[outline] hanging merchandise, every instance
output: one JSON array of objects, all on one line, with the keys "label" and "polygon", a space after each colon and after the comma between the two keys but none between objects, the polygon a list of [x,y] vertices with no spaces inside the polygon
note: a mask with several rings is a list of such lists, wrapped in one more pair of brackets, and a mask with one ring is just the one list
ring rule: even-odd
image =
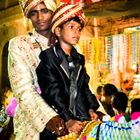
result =
[{"label": "hanging merchandise", "polygon": [[90,5],[91,3],[101,1],[99,0],[60,0],[60,2],[68,3],[72,4],[76,4],[81,3],[85,5]]},{"label": "hanging merchandise", "polygon": [[139,64],[140,64],[140,32],[136,32],[136,65]]},{"label": "hanging merchandise", "polygon": [[132,33],[132,65],[136,65],[136,33],[134,33],[136,32]]},{"label": "hanging merchandise", "polygon": [[[99,37],[97,38],[93,37],[89,39],[82,39],[79,44],[83,55],[85,55],[85,59],[87,71],[90,77],[92,85],[94,86],[94,89],[96,89],[97,85],[103,85],[108,82],[109,82],[116,85],[119,89],[121,88],[121,84],[124,80],[132,80],[133,76],[137,71],[137,75],[140,71],[140,43],[140,31],[138,30],[139,31],[123,33],[119,34],[111,35],[104,37]],[[130,76],[125,76],[127,75],[132,75]]]}]

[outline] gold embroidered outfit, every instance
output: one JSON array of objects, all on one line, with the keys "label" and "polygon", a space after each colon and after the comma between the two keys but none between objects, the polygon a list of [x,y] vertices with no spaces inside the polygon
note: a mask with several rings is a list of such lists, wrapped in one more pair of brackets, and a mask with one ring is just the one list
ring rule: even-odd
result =
[{"label": "gold embroidered outfit", "polygon": [[25,35],[16,37],[10,40],[9,45],[8,67],[9,76],[12,89],[15,98],[17,99],[18,105],[16,109],[16,113],[14,117],[14,129],[15,139],[18,140],[39,140],[39,134],[45,127],[47,122],[53,117],[57,115],[44,101],[37,91],[36,89],[39,89],[36,75],[35,70],[38,65],[40,61],[39,59],[39,55],[41,51],[41,49],[44,50],[48,48],[47,43],[48,45],[48,39],[41,35],[35,32],[34,34],[30,35]]}]

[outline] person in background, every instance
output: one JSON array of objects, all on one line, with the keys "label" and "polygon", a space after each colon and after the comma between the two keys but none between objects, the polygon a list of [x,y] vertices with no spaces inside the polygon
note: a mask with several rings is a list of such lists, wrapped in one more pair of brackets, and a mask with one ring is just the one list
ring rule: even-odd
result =
[{"label": "person in background", "polygon": [[111,101],[113,95],[116,94],[117,94],[118,90],[115,85],[108,83],[104,85],[103,90],[103,95],[101,101],[104,108],[108,115],[110,115],[112,118],[115,114],[115,113],[112,106]]},{"label": "person in background", "polygon": [[2,93],[3,94],[2,97],[2,104],[6,110],[6,106],[10,103],[11,98],[13,97],[13,93],[10,87],[8,86],[7,86],[3,88]]},{"label": "person in background", "polygon": [[103,86],[98,86],[96,90],[96,97],[100,102],[101,100],[101,98],[103,94]]},{"label": "person in background", "polygon": [[10,40],[9,46],[8,61],[8,69],[10,82],[13,94],[17,101],[17,105],[15,109],[15,114],[13,119],[14,125],[14,134],[16,140],[41,140],[42,134],[40,137],[40,133],[46,135],[46,139],[51,139],[51,140],[55,139],[50,131],[54,132],[58,135],[64,135],[64,121],[60,117],[43,99],[40,95],[41,93],[40,89],[38,85],[36,73],[35,71],[40,61],[39,56],[40,52],[48,48],[48,38],[50,35],[50,24],[52,16],[53,11],[55,11],[56,7],[56,3],[52,0],[19,0],[20,5],[24,14],[24,16],[30,20],[34,28],[34,32],[27,35],[18,36]]},{"label": "person in background", "polygon": [[105,115],[107,115],[107,113],[104,108],[102,104],[102,101],[101,101],[103,94],[103,85],[102,87],[101,85],[97,87],[95,96],[96,96],[97,99],[100,106],[99,107],[96,112],[98,115],[100,120],[102,120],[102,117]]},{"label": "person in background", "polygon": [[133,89],[134,81],[130,79],[131,80],[124,80],[122,83],[121,89],[128,97],[130,93]]},{"label": "person in background", "polygon": [[2,99],[1,104],[2,104],[0,108],[1,108],[0,111],[0,139],[5,140],[10,140],[14,139],[13,130],[13,118],[7,114],[6,109],[7,106],[10,102],[13,96],[13,94],[11,90],[10,86],[5,86],[2,91]]},{"label": "person in background", "polygon": [[135,98],[137,99],[133,99],[131,102],[131,119],[134,120],[136,120],[139,116],[140,118],[140,98]]},{"label": "person in background", "polygon": [[132,91],[133,93],[134,79],[135,71],[132,69],[127,69],[126,72],[121,75],[121,80],[122,78],[121,83],[121,87],[120,91],[124,92],[128,97],[131,93]]},{"label": "person in background", "polygon": [[130,117],[128,116],[130,116],[126,111],[128,104],[128,99],[127,95],[122,92],[118,92],[112,96],[112,105],[115,110],[115,117],[114,118],[116,122],[119,122],[119,118],[120,120],[122,116],[124,119],[122,120],[127,122],[130,121]]},{"label": "person in background", "polygon": [[53,16],[51,30],[54,35],[53,38],[57,40],[55,44],[53,39],[51,42],[52,47],[44,51],[40,55],[41,61],[39,65],[36,70],[38,78],[38,82],[42,91],[41,95],[45,100],[65,121],[67,129],[70,132],[78,133],[82,130],[83,126],[83,121],[96,120],[98,117],[96,113],[95,113],[99,106],[98,102],[94,94],[92,94],[88,86],[89,82],[89,77],[86,72],[85,65],[85,61],[84,56],[78,53],[74,47],[79,41],[81,32],[85,24],[85,19],[84,14],[81,7],[77,5],[62,4],[58,7]]},{"label": "person in background", "polygon": [[131,115],[130,116],[132,124],[132,135],[133,139],[139,140],[140,138],[140,130],[139,132],[140,128],[140,98],[136,98],[132,100],[131,103]]}]

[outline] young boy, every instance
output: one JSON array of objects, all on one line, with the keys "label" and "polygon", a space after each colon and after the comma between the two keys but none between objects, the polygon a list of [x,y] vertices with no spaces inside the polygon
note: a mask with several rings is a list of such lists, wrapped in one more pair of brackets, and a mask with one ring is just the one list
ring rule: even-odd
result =
[{"label": "young boy", "polygon": [[53,16],[52,21],[52,27],[51,29],[54,34],[57,41],[54,46],[45,51],[40,54],[41,61],[37,69],[38,80],[42,93],[41,95],[50,106],[65,120],[67,129],[72,132],[78,133],[82,130],[83,124],[82,122],[86,120],[91,120],[99,118],[95,112],[99,106],[98,102],[95,96],[91,92],[88,85],[89,81],[89,77],[86,72],[85,65],[85,61],[84,56],[78,53],[74,47],[78,42],[80,38],[81,31],[85,24],[85,18],[82,10],[80,6],[74,5],[63,4],[58,7]]},{"label": "young boy", "polygon": [[122,116],[123,118],[123,120],[127,122],[130,121],[130,117],[128,116],[130,116],[126,111],[128,104],[128,99],[127,95],[123,92],[117,92],[117,93],[113,95],[112,100],[112,105],[113,107],[116,111],[115,117],[114,118],[116,122],[119,122],[119,120]]},{"label": "young boy", "polygon": [[136,120],[139,116],[140,118],[140,98],[136,98],[132,100],[131,103],[131,119],[134,120]]}]

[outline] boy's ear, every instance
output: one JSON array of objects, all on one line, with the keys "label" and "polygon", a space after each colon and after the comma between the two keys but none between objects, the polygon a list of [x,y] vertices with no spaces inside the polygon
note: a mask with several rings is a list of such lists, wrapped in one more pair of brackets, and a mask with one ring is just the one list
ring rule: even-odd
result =
[{"label": "boy's ear", "polygon": [[60,37],[58,36],[62,35],[60,33],[61,30],[60,27],[56,27],[55,32],[56,36]]}]

